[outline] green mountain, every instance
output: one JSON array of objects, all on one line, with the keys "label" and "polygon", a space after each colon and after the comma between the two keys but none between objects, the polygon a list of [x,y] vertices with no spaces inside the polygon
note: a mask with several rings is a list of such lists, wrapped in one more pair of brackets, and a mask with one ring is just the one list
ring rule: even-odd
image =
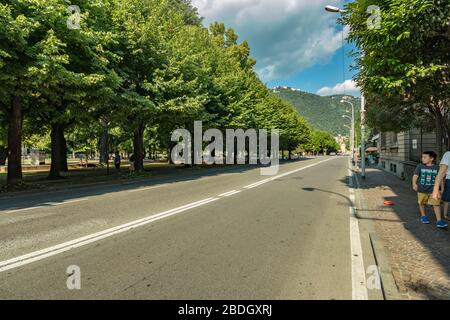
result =
[{"label": "green mountain", "polygon": [[[344,95],[327,96],[325,97],[309,93],[303,92],[299,90],[288,87],[278,87],[271,90],[283,99],[294,105],[298,111],[314,128],[329,132],[335,136],[341,135],[345,136],[349,136],[349,129],[344,126],[347,125],[351,125],[350,120],[344,118],[341,116],[346,115],[351,116],[351,106],[347,103],[340,103]],[[360,98],[350,97],[348,101],[352,102],[355,107],[355,114],[358,119],[359,116]]]}]

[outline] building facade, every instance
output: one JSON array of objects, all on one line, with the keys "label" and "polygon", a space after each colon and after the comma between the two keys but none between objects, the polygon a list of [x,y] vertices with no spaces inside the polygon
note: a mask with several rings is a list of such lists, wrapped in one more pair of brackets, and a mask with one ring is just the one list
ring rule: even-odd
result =
[{"label": "building facade", "polygon": [[[413,129],[408,131],[399,133],[389,132],[381,132],[377,138],[377,145],[379,152],[379,166],[384,170],[393,174],[394,174],[403,179],[411,179],[417,164],[421,162],[421,156],[424,151],[434,151],[438,154],[439,146],[438,138],[435,132],[424,132],[419,129]],[[447,150],[447,146],[444,146],[444,142],[442,140],[442,150]],[[439,154],[438,157],[440,158],[443,156]]]}]

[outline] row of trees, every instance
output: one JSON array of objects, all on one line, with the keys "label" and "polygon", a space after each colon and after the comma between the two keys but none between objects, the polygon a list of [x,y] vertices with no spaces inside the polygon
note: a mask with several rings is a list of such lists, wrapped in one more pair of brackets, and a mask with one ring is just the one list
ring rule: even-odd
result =
[{"label": "row of trees", "polygon": [[[360,70],[357,81],[365,93],[367,98],[369,124],[382,130],[398,132],[415,127],[421,128],[425,131],[435,129],[438,134],[438,141],[446,140],[449,147],[450,129],[450,2],[439,0],[356,0],[347,6],[348,11],[341,22],[351,26],[350,40],[355,41],[360,50],[355,53]],[[378,20],[380,24],[367,24],[369,16],[368,7],[375,5],[380,8]]]},{"label": "row of trees", "polygon": [[311,141],[311,128],[292,106],[272,94],[259,79],[253,69],[256,61],[250,57],[250,50],[247,42],[238,43],[238,37],[234,31],[220,23],[213,23],[209,29],[203,27],[199,16],[188,0],[78,0],[80,11],[63,0],[5,0],[0,5],[0,119],[1,124],[0,139],[0,160],[8,153],[8,185],[15,185],[22,181],[21,146],[25,139],[39,140],[50,136],[51,161],[50,178],[60,178],[60,173],[67,170],[67,152],[88,145],[98,144],[102,163],[109,157],[108,144],[123,148],[131,148],[136,159],[135,164],[136,170],[143,170],[143,156],[149,148],[169,149],[174,146],[170,140],[172,130],[179,128],[192,129],[195,120],[203,121],[205,129],[276,128],[280,130],[280,141],[282,150],[292,150]]}]

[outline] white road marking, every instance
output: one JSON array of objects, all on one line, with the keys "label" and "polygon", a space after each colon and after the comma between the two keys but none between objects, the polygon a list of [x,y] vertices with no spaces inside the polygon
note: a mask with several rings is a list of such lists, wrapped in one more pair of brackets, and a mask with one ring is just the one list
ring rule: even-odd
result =
[{"label": "white road marking", "polygon": [[[214,197],[191,203],[184,206],[156,214],[108,229],[92,234],[40,250],[4,261],[0,261],[0,273],[9,270],[16,268],[60,254],[79,247],[84,246],[103,239],[140,227],[165,218],[184,212],[191,209],[205,205],[220,199],[219,197]],[[260,185],[304,170],[337,158],[331,158],[280,175],[258,182],[252,185]],[[241,190],[233,190],[233,192],[230,191],[227,196],[230,196],[241,192]],[[82,199],[74,200],[70,202],[81,201],[88,200],[85,198]]]},{"label": "white road marking", "polygon": [[255,188],[266,183],[277,180],[284,177],[288,176],[301,171],[317,166],[328,161],[338,159],[336,158],[328,158],[330,159],[323,160],[319,162],[300,168],[287,172],[283,174],[272,177],[271,178],[260,181],[244,187],[246,189],[250,189]]},{"label": "white road marking", "polygon": [[272,180],[269,179],[265,179],[267,180],[260,181],[256,183],[254,183],[250,185],[245,186],[244,188],[246,189],[250,189],[255,188],[259,186],[269,182]]},{"label": "white road marking", "polygon": [[242,192],[237,190],[234,190],[218,195],[218,197],[228,197],[237,193],[238,193]]},{"label": "white road marking", "polygon": [[167,185],[165,184],[163,185],[161,185],[149,187],[140,188],[127,191],[130,193],[140,192],[154,189],[159,188]]},{"label": "white road marking", "polygon": [[25,208],[10,210],[6,211],[6,213],[15,213],[24,211],[28,211],[43,208],[53,207],[57,206],[69,204],[76,203],[89,200],[87,199],[89,198],[80,198],[82,199],[77,199],[73,200],[58,202],[48,202],[43,205],[36,206]]},{"label": "white road marking", "polygon": [[368,295],[366,281],[366,277],[363,256],[360,234],[359,226],[359,222],[356,215],[355,195],[352,177],[354,176],[349,166],[348,174],[349,172],[349,184],[350,198],[352,202],[352,206],[350,208],[350,232],[351,254],[352,278],[352,300],[368,300]]},{"label": "white road marking", "polygon": [[218,200],[218,198],[210,198],[188,204],[184,206],[163,212],[141,219],[124,224],[99,232],[83,237],[54,246],[50,247],[24,255],[4,261],[0,262],[0,272],[2,272],[28,264],[80,247],[130,230],[168,217],[212,202]]},{"label": "white road marking", "polygon": [[223,196],[224,197],[229,197],[237,194],[243,192],[241,190],[237,190],[235,191]]}]

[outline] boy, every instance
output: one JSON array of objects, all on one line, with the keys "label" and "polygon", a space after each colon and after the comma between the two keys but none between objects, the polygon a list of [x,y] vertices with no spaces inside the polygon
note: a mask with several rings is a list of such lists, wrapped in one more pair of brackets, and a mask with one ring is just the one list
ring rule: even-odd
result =
[{"label": "boy", "polygon": [[[421,216],[421,222],[424,224],[430,224],[430,221],[426,214],[426,205],[434,206],[433,207],[437,220],[437,228],[447,228],[448,226],[446,222],[442,219],[441,212],[441,201],[433,198],[433,190],[440,167],[433,162],[437,159],[437,154],[432,151],[427,151],[422,154],[422,164],[419,164],[416,169],[413,178],[413,188],[418,194],[419,205]],[[443,183],[441,183],[441,190],[443,190]]]}]

